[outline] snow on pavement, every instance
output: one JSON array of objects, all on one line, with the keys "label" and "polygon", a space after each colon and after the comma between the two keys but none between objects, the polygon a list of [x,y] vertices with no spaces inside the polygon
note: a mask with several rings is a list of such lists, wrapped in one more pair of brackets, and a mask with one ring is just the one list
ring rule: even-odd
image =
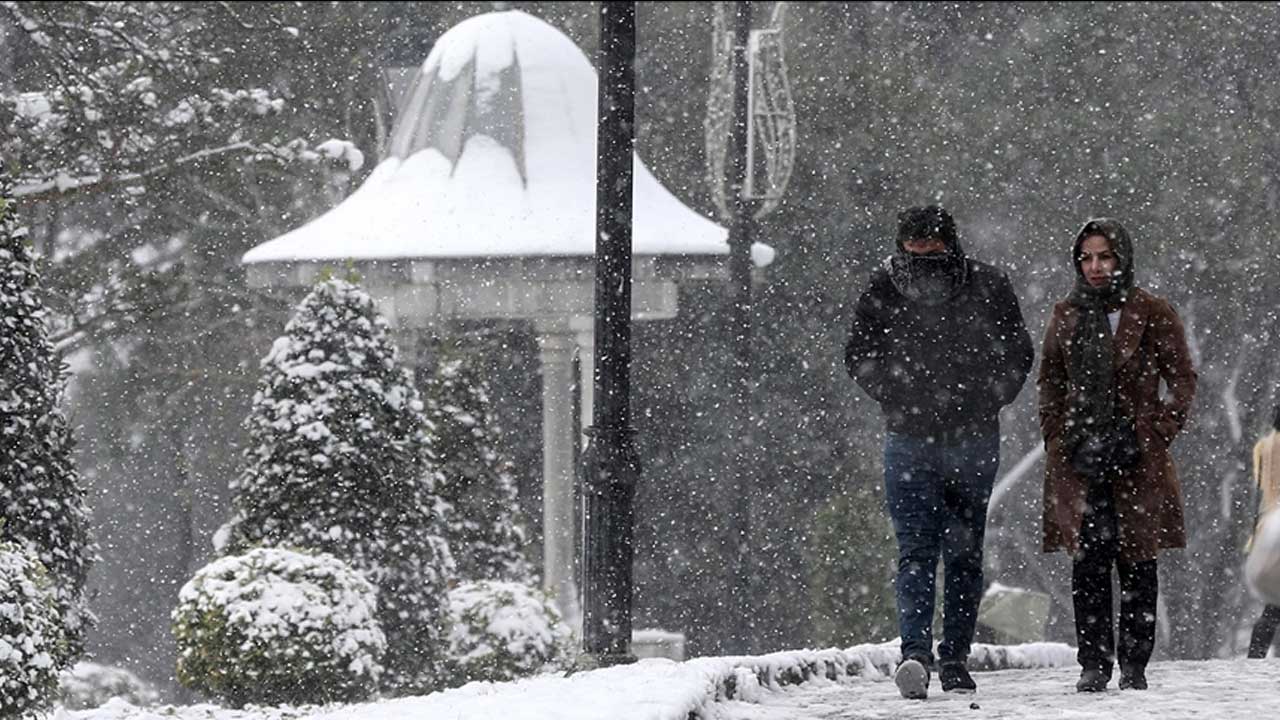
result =
[{"label": "snow on pavement", "polygon": [[508,683],[476,683],[424,696],[346,705],[222,708],[215,705],[136,707],[116,698],[100,708],[80,711],[55,710],[52,720],[419,720],[429,718],[476,720],[912,720],[1011,718],[1085,720],[1112,718],[1164,720],[1199,719],[1259,720],[1275,716],[1280,706],[1280,659],[1156,662],[1148,668],[1149,691],[1119,691],[1113,679],[1108,692],[1098,695],[1077,694],[1073,686],[1078,675],[1073,648],[1060,643],[1036,643],[1018,646],[974,645],[970,666],[1001,669],[974,673],[980,689],[976,695],[942,694],[935,681],[927,701],[903,701],[888,674],[900,656],[895,642],[836,650],[799,650],[752,657],[699,658],[679,663],[656,658],[564,676],[556,673]]},{"label": "snow on pavement", "polygon": [[893,682],[885,675],[844,677],[838,682],[817,679],[801,685],[767,690],[752,698],[753,702],[733,701],[721,702],[721,720],[923,720],[1053,719],[1086,720],[1121,718],[1128,720],[1234,719],[1239,720],[1275,717],[1280,710],[1280,659],[1254,660],[1226,660],[1154,662],[1148,669],[1149,691],[1117,690],[1118,672],[1106,692],[1094,695],[1075,692],[1074,686],[1079,670],[1075,666],[1035,669],[1019,669],[973,674],[980,688],[974,696],[941,692],[934,677],[927,701],[902,700]]}]

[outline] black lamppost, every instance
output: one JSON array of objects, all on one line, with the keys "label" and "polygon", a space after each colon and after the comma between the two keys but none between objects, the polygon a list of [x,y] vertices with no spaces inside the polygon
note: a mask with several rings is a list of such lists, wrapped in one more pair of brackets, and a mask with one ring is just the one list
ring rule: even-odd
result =
[{"label": "black lamppost", "polygon": [[749,68],[748,43],[752,21],[751,3],[745,0],[734,3],[732,64],[733,68],[732,113],[726,161],[729,209],[732,216],[729,229],[729,271],[732,301],[729,309],[733,353],[730,380],[731,449],[729,461],[730,487],[727,510],[729,535],[728,560],[730,578],[726,623],[722,642],[724,649],[733,654],[749,654],[756,649],[756,629],[751,607],[753,593],[752,510],[755,488],[755,466],[751,399],[752,391],[752,285],[750,251],[754,227],[753,207],[743,191],[749,169],[747,163],[749,96]]},{"label": "black lamppost", "polygon": [[729,227],[729,297],[728,322],[732,350],[728,375],[727,432],[723,470],[726,481],[721,513],[726,523],[721,545],[724,565],[722,611],[711,641],[721,654],[753,654],[759,651],[761,630],[755,618],[753,599],[760,589],[761,562],[753,545],[756,516],[763,514],[755,495],[760,486],[758,449],[755,435],[758,424],[753,401],[752,249],[760,218],[777,209],[795,164],[796,117],[787,80],[782,31],[786,2],[776,2],[767,27],[752,30],[753,1],[714,2],[713,7],[713,42],[706,125],[706,155],[711,189],[718,216]]},{"label": "black lamppost", "polygon": [[595,406],[580,470],[583,486],[583,651],[601,666],[632,662],[636,658],[630,653],[632,596],[633,528],[633,498],[641,470],[629,417],[631,290],[631,263],[634,114],[635,2],[600,2],[599,11],[596,244],[595,296]]}]

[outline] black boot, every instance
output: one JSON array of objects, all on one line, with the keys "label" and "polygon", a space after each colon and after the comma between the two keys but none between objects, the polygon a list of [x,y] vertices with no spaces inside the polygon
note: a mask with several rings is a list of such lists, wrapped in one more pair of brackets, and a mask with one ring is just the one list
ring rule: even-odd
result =
[{"label": "black boot", "polygon": [[1121,670],[1121,676],[1118,687],[1122,690],[1130,689],[1135,690],[1148,690],[1148,685],[1145,675],[1145,668],[1141,666],[1124,666],[1122,663]]},{"label": "black boot", "polygon": [[1111,678],[1111,671],[1101,668],[1086,668],[1082,672],[1076,686],[1077,692],[1104,692]]},{"label": "black boot", "polygon": [[1278,626],[1280,626],[1280,606],[1272,605],[1267,605],[1264,609],[1263,613],[1252,629],[1251,638],[1247,657],[1257,659],[1265,658],[1270,647]]},{"label": "black boot", "polygon": [[969,672],[964,661],[956,660],[942,660],[939,665],[939,679],[943,692],[972,693],[976,691],[976,684]]}]

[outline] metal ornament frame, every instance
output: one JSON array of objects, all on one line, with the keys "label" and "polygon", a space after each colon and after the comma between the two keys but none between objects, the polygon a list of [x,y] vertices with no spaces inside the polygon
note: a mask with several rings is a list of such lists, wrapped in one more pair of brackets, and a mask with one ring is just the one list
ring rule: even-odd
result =
[{"label": "metal ornament frame", "polygon": [[[797,126],[795,108],[787,75],[784,26],[786,2],[776,2],[768,27],[750,31],[748,45],[748,100],[746,170],[741,199],[751,201],[755,208],[752,216],[758,220],[777,208],[792,175],[797,144]],[[718,216],[727,223],[733,219],[726,168],[730,130],[733,119],[732,97],[734,84],[733,43],[726,2],[716,2],[713,7],[712,28],[712,60],[707,115],[704,128],[708,178]]]},{"label": "metal ornament frame", "polygon": [[[743,191],[744,199],[764,201],[753,215],[758,219],[771,212],[779,205],[793,171],[797,140],[796,114],[787,76],[782,20],[785,4],[780,2],[775,6],[770,28],[751,31],[748,44],[749,70],[747,131],[749,139],[746,150],[747,171]],[[764,188],[756,178],[762,174]],[[756,167],[762,159],[763,169]]]},{"label": "metal ornament frame", "polygon": [[730,133],[733,117],[733,35],[729,28],[725,2],[714,2],[712,6],[712,50],[707,105],[707,113],[704,124],[704,144],[708,186],[719,220],[730,223],[733,219],[733,210],[730,205],[726,169]]}]

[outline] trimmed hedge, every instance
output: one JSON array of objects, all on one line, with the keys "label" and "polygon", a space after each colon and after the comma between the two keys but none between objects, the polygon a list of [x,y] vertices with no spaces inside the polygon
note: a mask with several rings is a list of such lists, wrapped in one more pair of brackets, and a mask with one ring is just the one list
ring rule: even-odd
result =
[{"label": "trimmed hedge", "polygon": [[332,278],[315,284],[265,358],[252,407],[244,423],[250,439],[244,471],[232,482],[234,516],[215,535],[215,548],[228,555],[261,546],[300,548],[331,553],[359,571],[379,589],[378,622],[388,641],[380,687],[385,694],[422,694],[439,688],[443,671],[447,618],[444,604],[448,586],[455,576],[455,565],[445,537],[444,508],[437,491],[443,480],[431,451],[421,398],[407,369],[401,366],[388,324],[369,295],[354,284]]},{"label": "trimmed hedge", "polygon": [[357,571],[329,554],[311,554],[276,548],[256,548],[244,554],[217,559],[204,567],[183,587],[172,618],[179,651],[178,680],[185,685],[238,707],[247,704],[306,704],[367,699],[376,691],[387,641],[376,619],[377,590]]},{"label": "trimmed hedge", "polygon": [[449,603],[452,620],[449,655],[454,687],[472,681],[506,681],[533,675],[569,656],[571,632],[550,600],[538,589],[525,584],[499,581],[482,581],[460,585],[449,592]]},{"label": "trimmed hedge", "polygon": [[51,706],[57,691],[59,678],[59,659],[66,655],[66,640],[59,610],[45,570],[38,560],[14,543],[0,541],[0,717],[8,718],[29,716],[45,711]]},{"label": "trimmed hedge", "polygon": [[132,705],[142,707],[154,704],[159,700],[158,692],[135,674],[123,668],[86,661],[82,661],[61,672],[58,703],[68,710],[79,710],[96,708],[115,698],[119,698]]}]

